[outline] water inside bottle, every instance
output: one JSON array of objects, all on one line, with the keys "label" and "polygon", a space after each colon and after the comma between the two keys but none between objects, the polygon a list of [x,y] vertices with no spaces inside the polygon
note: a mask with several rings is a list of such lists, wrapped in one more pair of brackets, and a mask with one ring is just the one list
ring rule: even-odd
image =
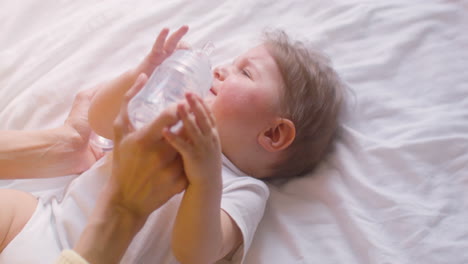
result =
[{"label": "water inside bottle", "polygon": [[[182,64],[171,65],[178,69],[170,74],[179,76],[168,80],[167,76],[150,76],[152,77],[145,86],[158,87],[148,94],[139,97],[137,96],[131,100],[132,108],[129,104],[129,109],[132,109],[131,114],[129,111],[131,121],[136,130],[153,121],[170,103],[175,103],[184,98],[184,93],[187,91],[197,92],[201,97],[205,97],[207,91],[199,91],[198,87],[203,83],[203,81],[194,83],[189,77],[187,80],[187,75],[194,74],[192,69]],[[112,140],[107,139],[98,135],[93,132],[90,140],[92,145],[105,151],[112,150],[113,146]],[[213,52],[215,45],[211,42],[207,42],[201,50],[195,51],[204,53],[205,56],[209,56]],[[180,121],[170,129],[174,132],[182,128],[182,122]],[[186,89],[180,89],[180,87],[184,87]]]},{"label": "water inside bottle", "polygon": [[143,127],[145,125],[149,123],[155,118],[156,118],[155,113],[157,113],[161,112],[162,105],[155,105],[151,100],[138,99],[133,102],[136,106],[134,109],[133,113],[135,113],[130,117],[133,125],[135,129],[139,129]]}]

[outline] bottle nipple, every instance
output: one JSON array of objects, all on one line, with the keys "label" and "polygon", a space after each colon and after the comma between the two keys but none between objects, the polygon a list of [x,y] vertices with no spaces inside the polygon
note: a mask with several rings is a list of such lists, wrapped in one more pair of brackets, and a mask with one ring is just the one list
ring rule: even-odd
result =
[{"label": "bottle nipple", "polygon": [[202,51],[207,55],[205,56],[209,56],[213,51],[215,47],[215,44],[214,46],[213,42],[209,41],[207,43],[206,42],[202,48]]}]

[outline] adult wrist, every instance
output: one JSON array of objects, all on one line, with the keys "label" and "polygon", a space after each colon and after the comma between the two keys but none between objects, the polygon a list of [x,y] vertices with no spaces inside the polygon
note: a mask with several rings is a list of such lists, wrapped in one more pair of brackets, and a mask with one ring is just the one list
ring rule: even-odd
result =
[{"label": "adult wrist", "polygon": [[129,227],[131,226],[137,229],[141,228],[146,221],[149,214],[141,214],[122,204],[123,199],[120,195],[119,190],[109,183],[102,192],[100,198],[96,207],[97,212],[96,215],[101,217],[107,219],[114,217],[118,217],[125,220],[124,224]]},{"label": "adult wrist", "polygon": [[67,124],[65,124],[60,127],[53,130],[60,142],[65,148],[70,150],[71,151],[75,152],[85,147],[86,142],[85,141],[77,131],[71,126]]},{"label": "adult wrist", "polygon": [[146,56],[145,59],[136,66],[132,71],[136,76],[137,77],[142,73],[144,73],[149,77],[159,65],[158,66],[154,66],[150,65],[148,61]]},{"label": "adult wrist", "polygon": [[127,210],[112,202],[112,193],[105,189],[102,193],[87,225],[74,249],[79,254],[91,263],[118,263],[136,234],[145,223],[147,217],[138,216]]},{"label": "adult wrist", "polygon": [[88,169],[92,165],[88,159],[87,153],[89,150],[89,138],[84,138],[70,125],[65,124],[60,127],[53,130],[57,137],[61,150],[64,159],[63,163],[69,168],[69,172],[66,174],[71,174],[80,173]]}]

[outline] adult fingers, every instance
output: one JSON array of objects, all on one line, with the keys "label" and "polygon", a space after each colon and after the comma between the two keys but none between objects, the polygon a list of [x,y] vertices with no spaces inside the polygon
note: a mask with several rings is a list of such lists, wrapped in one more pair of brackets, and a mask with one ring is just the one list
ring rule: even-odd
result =
[{"label": "adult fingers", "polygon": [[128,106],[129,102],[142,88],[145,84],[148,78],[147,78],[146,74],[142,73],[138,77],[134,84],[127,92],[124,97],[120,107],[120,112],[119,114],[114,122],[114,140],[119,143],[124,135],[132,131],[133,127],[130,122],[128,115]]},{"label": "adult fingers", "polygon": [[190,147],[190,145],[182,136],[174,134],[174,133],[170,131],[170,129],[166,127],[163,131],[163,135],[164,137],[167,141],[173,147],[180,153],[184,155],[189,151]]},{"label": "adult fingers", "polygon": [[147,125],[141,129],[143,136],[143,140],[149,142],[153,141],[154,142],[158,141],[162,139],[162,130],[166,127],[174,125],[179,119],[176,112],[174,107],[170,107],[165,110],[155,119]]}]

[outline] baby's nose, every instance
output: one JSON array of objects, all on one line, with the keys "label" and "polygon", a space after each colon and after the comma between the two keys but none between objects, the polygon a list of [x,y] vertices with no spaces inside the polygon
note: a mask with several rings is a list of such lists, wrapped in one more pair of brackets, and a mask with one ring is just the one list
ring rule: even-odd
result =
[{"label": "baby's nose", "polygon": [[221,81],[224,81],[227,75],[227,70],[223,67],[216,67],[213,72],[214,78]]}]

